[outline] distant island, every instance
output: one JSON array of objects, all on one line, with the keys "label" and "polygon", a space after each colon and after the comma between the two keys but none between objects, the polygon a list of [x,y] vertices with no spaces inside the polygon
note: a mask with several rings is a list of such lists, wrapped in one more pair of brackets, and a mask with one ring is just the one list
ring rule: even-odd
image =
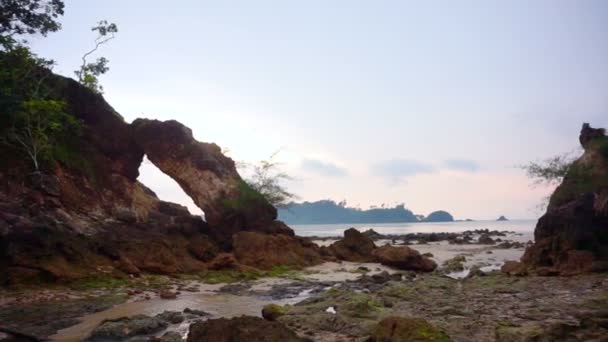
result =
[{"label": "distant island", "polygon": [[495,221],[508,221],[508,220],[505,216],[501,216]]},{"label": "distant island", "polygon": [[331,200],[322,200],[313,202],[291,203],[285,208],[278,209],[279,220],[283,221],[288,224],[324,224],[347,223],[394,223],[417,222],[449,222],[454,221],[453,215],[445,211],[436,211],[431,213],[426,217],[423,215],[416,215],[402,204],[397,205],[393,207],[371,208],[365,210],[357,208],[347,207],[345,203],[337,203]]}]

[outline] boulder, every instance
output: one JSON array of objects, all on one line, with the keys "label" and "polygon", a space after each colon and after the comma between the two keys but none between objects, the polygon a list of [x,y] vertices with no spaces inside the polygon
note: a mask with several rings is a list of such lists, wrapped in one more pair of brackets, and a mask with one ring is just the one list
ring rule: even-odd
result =
[{"label": "boulder", "polygon": [[131,337],[139,335],[146,335],[156,333],[168,327],[168,322],[156,317],[151,317],[143,315],[137,315],[132,317],[115,319],[116,320],[107,320],[103,322],[97,327],[93,331],[88,338],[87,341],[108,341],[125,340]]},{"label": "boulder", "polygon": [[450,339],[445,333],[439,330],[425,320],[421,318],[405,317],[391,316],[381,320],[373,331],[371,336],[370,341],[375,342],[426,342],[449,341]]},{"label": "boulder", "polygon": [[285,314],[285,308],[282,306],[274,304],[269,304],[264,306],[261,313],[263,318],[270,321],[276,321],[277,319]]},{"label": "boulder", "polygon": [[268,321],[258,317],[244,316],[230,319],[222,318],[208,320],[204,322],[195,323],[190,326],[187,342],[205,342],[209,341],[218,342],[245,341],[256,342],[272,342],[276,341],[287,342],[298,342],[302,340],[293,332],[280,323]]},{"label": "boulder", "polygon": [[483,234],[479,237],[478,242],[480,244],[491,245],[495,244],[495,241],[491,238],[489,234]]},{"label": "boulder", "polygon": [[372,254],[372,252],[376,247],[374,243],[370,237],[363,234],[354,228],[351,228],[344,231],[344,239],[335,242],[329,246],[329,250],[333,253],[334,256],[341,260],[356,262],[372,262],[375,258]]},{"label": "boulder", "polygon": [[373,259],[384,265],[394,267],[403,270],[407,270],[427,272],[432,272],[438,265],[432,260],[423,256],[417,251],[406,246],[402,246],[396,247],[387,245],[374,249],[372,253]]},{"label": "boulder", "polygon": [[281,234],[274,235],[247,231],[238,233],[233,236],[233,253],[239,263],[250,266],[263,269],[270,269],[275,266],[280,265],[284,265],[296,267],[304,267],[320,263],[322,260],[317,247],[309,239]]}]

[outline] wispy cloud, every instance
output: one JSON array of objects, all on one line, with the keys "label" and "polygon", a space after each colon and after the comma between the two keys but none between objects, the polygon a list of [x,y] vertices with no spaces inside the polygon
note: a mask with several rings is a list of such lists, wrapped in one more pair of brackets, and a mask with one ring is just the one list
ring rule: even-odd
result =
[{"label": "wispy cloud", "polygon": [[334,164],[330,162],[326,162],[314,159],[304,159],[301,164],[301,168],[305,171],[328,177],[344,177],[348,175],[347,170]]},{"label": "wispy cloud", "polygon": [[443,162],[443,166],[446,168],[454,170],[472,172],[477,172],[480,168],[479,164],[476,161],[464,159],[451,159]]},{"label": "wispy cloud", "polygon": [[406,178],[417,174],[430,173],[435,171],[435,168],[431,165],[420,161],[405,159],[392,159],[377,163],[372,166],[371,170],[374,175],[386,178],[392,182],[401,182]]}]

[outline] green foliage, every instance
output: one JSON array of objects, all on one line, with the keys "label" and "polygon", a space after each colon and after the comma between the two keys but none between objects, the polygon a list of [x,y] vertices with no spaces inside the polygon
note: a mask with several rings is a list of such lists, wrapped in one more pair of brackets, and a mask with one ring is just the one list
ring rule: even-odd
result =
[{"label": "green foliage", "polygon": [[262,272],[255,271],[243,272],[231,270],[220,270],[218,271],[207,271],[201,275],[201,280],[206,283],[210,284],[231,283],[242,281],[250,281],[258,279],[264,276]]},{"label": "green foliage", "polygon": [[279,171],[280,164],[274,160],[279,152],[279,150],[271,155],[269,159],[260,161],[258,164],[253,165],[247,164],[242,164],[243,167],[252,169],[251,176],[246,181],[249,186],[264,197],[268,202],[277,208],[287,207],[287,206],[296,196],[287,190],[282,183],[283,182],[292,178],[284,172]]},{"label": "green foliage", "polygon": [[349,301],[347,302],[346,307],[347,312],[353,317],[365,318],[372,316],[383,308],[383,305],[378,301],[369,295],[364,293],[353,293]]},{"label": "green foliage", "polygon": [[222,201],[224,207],[233,211],[242,211],[251,208],[253,204],[264,200],[264,196],[253,188],[246,181],[239,180],[236,187],[237,189],[238,197],[234,198],[227,198]]},{"label": "green foliage", "polygon": [[64,4],[63,0],[0,0],[0,46],[6,50],[14,48],[18,43],[16,36],[27,34],[41,34],[45,36],[50,32],[54,32],[60,29],[61,25],[56,21],[58,17],[64,15]]},{"label": "green foliage", "polygon": [[1,118],[0,142],[6,147],[23,154],[33,165],[34,171],[39,172],[43,163],[55,160],[59,157],[64,157],[68,155],[68,151],[73,150],[77,144],[74,140],[81,135],[82,125],[80,121],[66,112],[64,102],[51,96],[53,88],[46,82],[51,72],[47,69],[52,65],[52,61],[39,58],[24,47],[17,47],[9,51],[0,51],[0,110],[3,114]]},{"label": "green foliage", "polygon": [[108,23],[105,19],[97,23],[99,25],[92,27],[92,31],[97,32],[98,35],[95,41],[95,47],[82,56],[82,64],[79,70],[74,71],[78,81],[86,87],[98,93],[103,93],[103,88],[99,83],[99,76],[105,74],[109,69],[108,65],[109,61],[104,57],[98,58],[94,63],[87,62],[87,58],[97,51],[101,45],[105,44],[116,37],[115,35],[118,31],[117,25],[113,23]]},{"label": "green foliage", "polygon": [[540,162],[530,162],[529,164],[521,166],[528,174],[529,178],[533,179],[535,183],[540,184],[544,183],[551,184],[559,184],[567,174],[576,158],[569,154],[562,155],[559,155],[552,157]]}]

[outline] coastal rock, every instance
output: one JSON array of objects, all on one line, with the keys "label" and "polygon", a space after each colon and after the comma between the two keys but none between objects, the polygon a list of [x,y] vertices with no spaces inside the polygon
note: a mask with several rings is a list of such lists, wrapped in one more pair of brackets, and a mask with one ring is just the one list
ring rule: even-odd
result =
[{"label": "coastal rock", "polygon": [[480,244],[492,245],[495,244],[495,241],[491,238],[489,234],[483,234],[479,237],[478,242]]},{"label": "coastal rock", "polygon": [[608,270],[608,139],[605,135],[605,130],[591,128],[588,124],[584,124],[580,136],[580,142],[584,149],[583,155],[572,164],[562,182],[551,196],[546,212],[539,220],[535,229],[535,243],[527,248],[522,260],[523,264],[532,271],[550,269],[563,275],[569,275],[581,273]]},{"label": "coastal rock", "polygon": [[176,292],[166,289],[159,291],[159,295],[161,299],[176,299],[178,294]]},{"label": "coastal rock", "polygon": [[115,319],[116,320],[107,320],[94,329],[87,341],[101,341],[124,340],[131,337],[139,335],[146,335],[155,333],[167,328],[169,324],[165,321],[159,318],[142,315],[137,315],[132,317]]},{"label": "coastal rock", "polygon": [[521,262],[515,261],[505,261],[501,268],[501,272],[507,274],[507,275],[518,276],[526,275],[527,271],[526,273],[525,267]]},{"label": "coastal rock", "polygon": [[387,245],[375,249],[372,253],[376,261],[377,261],[384,265],[393,267],[404,270],[420,271],[425,272],[432,272],[438,265],[432,260],[423,256],[417,251],[406,246],[393,247]]},{"label": "coastal rock", "polygon": [[190,327],[187,342],[201,342],[205,341],[222,342],[240,341],[263,342],[277,341],[286,342],[298,342],[303,341],[296,334],[278,322],[271,322],[258,317],[245,316],[229,319],[223,318],[213,319],[193,324]]},{"label": "coastal rock", "polygon": [[219,146],[195,141],[191,129],[174,120],[165,121],[138,119],[131,124],[136,143],[142,148],[149,160],[163,172],[175,180],[180,186],[205,213],[205,218],[209,225],[222,228],[215,231],[224,243],[228,243],[230,236],[238,231],[263,229],[272,224],[277,216],[276,209],[265,200],[261,195],[251,188],[240,178],[233,160],[223,155]]},{"label": "coastal rock", "polygon": [[264,306],[261,313],[263,318],[270,321],[276,321],[279,317],[283,316],[285,312],[285,308],[279,305],[273,304],[269,304],[265,306]]},{"label": "coastal rock", "polygon": [[[218,145],[199,142],[193,138],[191,130],[178,122],[141,119],[129,124],[100,96],[73,80],[49,73],[46,80],[59,98],[65,101],[67,113],[83,124],[82,134],[73,136],[75,141],[69,151],[71,161],[58,160],[45,166],[41,174],[33,178],[28,176],[30,171],[22,156],[2,145],[0,153],[4,158],[0,166],[0,275],[0,285],[16,285],[22,282],[44,282],[71,281],[87,277],[137,275],[144,273],[174,274],[204,271],[219,254],[232,252],[232,236],[243,231],[292,237],[287,246],[297,246],[297,255],[311,255],[304,264],[320,261],[316,247],[294,236],[294,232],[282,222],[276,221],[276,210],[260,194],[249,187],[240,177],[232,160],[222,154]],[[137,180],[144,155],[162,171],[177,181],[182,188],[205,213],[205,219],[191,214],[184,206],[159,200],[155,193]]]},{"label": "coastal rock", "polygon": [[371,252],[377,247],[369,236],[363,234],[354,228],[351,228],[344,231],[344,238],[336,242],[329,246],[330,251],[339,259],[342,260],[356,262],[369,262],[374,261],[374,257]]},{"label": "coastal rock", "polygon": [[373,342],[413,341],[425,342],[444,341],[450,341],[449,337],[444,333],[436,328],[425,320],[420,318],[390,316],[380,321],[374,330],[370,339]]},{"label": "coastal rock", "polygon": [[291,236],[283,234],[272,235],[254,232],[239,232],[233,236],[233,253],[239,263],[263,269],[268,269],[278,265],[284,265],[296,267],[302,267],[320,263],[322,259],[318,251],[318,247],[309,240],[305,238]]}]

